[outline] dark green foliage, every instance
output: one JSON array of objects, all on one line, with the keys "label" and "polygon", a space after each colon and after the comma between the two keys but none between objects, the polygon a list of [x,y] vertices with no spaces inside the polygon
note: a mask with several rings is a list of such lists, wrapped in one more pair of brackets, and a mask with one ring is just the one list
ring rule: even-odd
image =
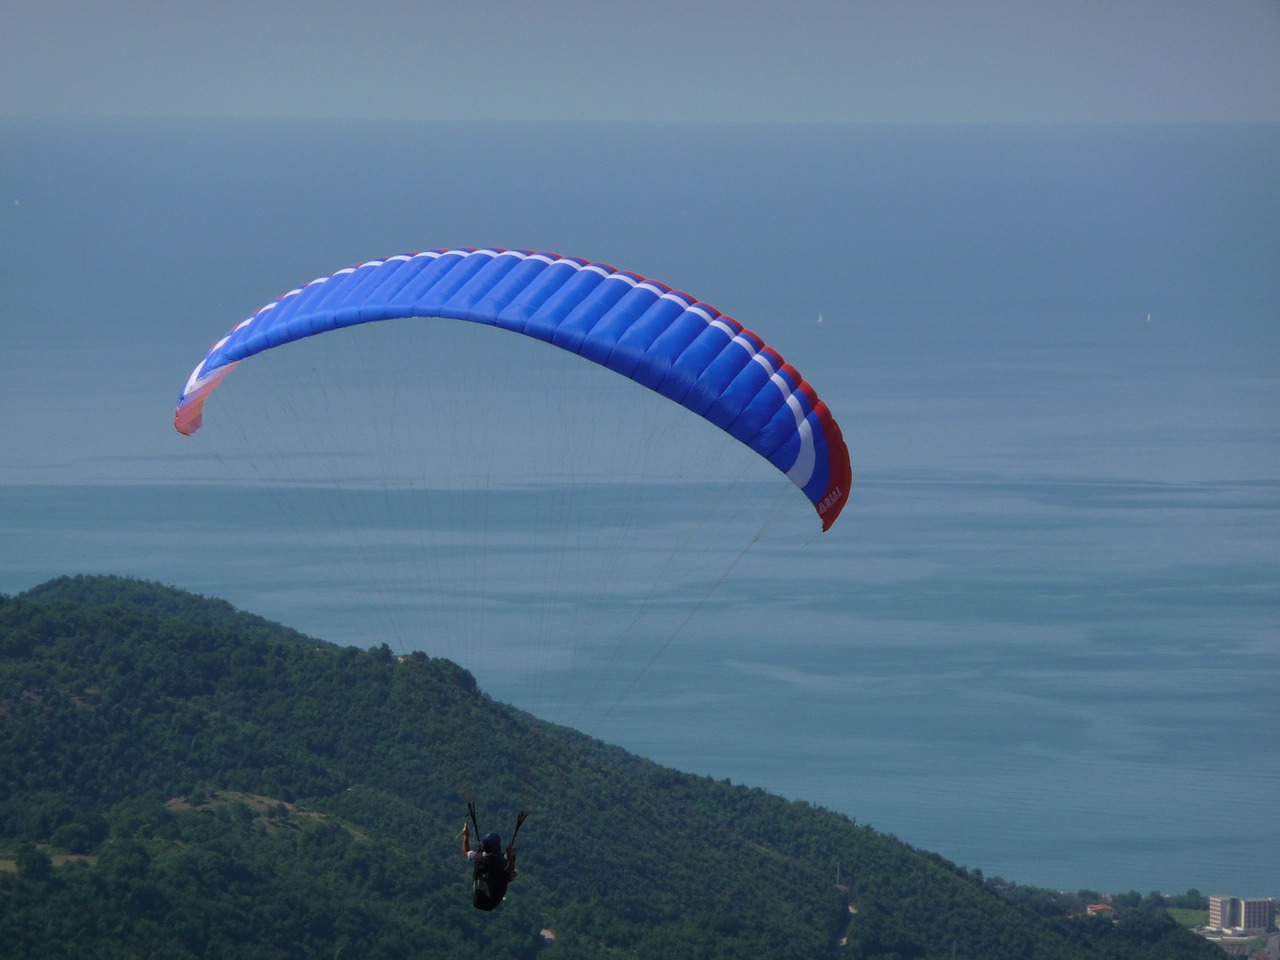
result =
[{"label": "dark green foliage", "polygon": [[33,844],[25,843],[18,848],[15,865],[18,876],[26,880],[41,881],[47,880],[52,875],[52,862],[48,854],[38,848]]},{"label": "dark green foliage", "polygon": [[[468,673],[448,661],[326,645],[211,601],[137,580],[61,578],[20,597],[0,597],[0,856],[14,865],[0,876],[0,939],[7,955],[27,957],[530,957],[739,958],[1124,958],[1213,956],[1213,949],[1153,912],[1135,912],[1118,923],[1066,919],[1061,904],[1001,882],[993,883],[834,814],[754,790],[668,770],[568,730],[550,726],[483,696]],[[497,913],[474,912],[456,836],[470,795],[479,799],[482,828],[508,831],[517,808],[532,800],[533,814],[520,839],[520,875]],[[57,866],[49,855],[82,854]]]}]

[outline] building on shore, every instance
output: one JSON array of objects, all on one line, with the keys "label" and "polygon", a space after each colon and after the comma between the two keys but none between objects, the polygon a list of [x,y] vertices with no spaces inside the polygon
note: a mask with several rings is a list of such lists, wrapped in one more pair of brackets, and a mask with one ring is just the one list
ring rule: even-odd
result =
[{"label": "building on shore", "polygon": [[1238,898],[1226,896],[1210,896],[1208,928],[1219,931],[1246,932],[1269,932],[1276,930],[1276,898]]}]

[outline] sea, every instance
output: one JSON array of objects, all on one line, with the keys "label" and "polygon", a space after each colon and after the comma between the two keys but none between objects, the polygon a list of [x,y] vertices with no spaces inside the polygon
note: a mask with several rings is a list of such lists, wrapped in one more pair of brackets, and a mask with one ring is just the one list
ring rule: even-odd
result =
[{"label": "sea", "polygon": [[[61,574],[104,573],[146,578],[221,599],[326,641],[446,656],[467,667],[491,696],[669,766],[828,808],[991,877],[1061,889],[1280,896],[1280,225],[1280,125],[442,124],[17,118],[0,124],[0,592],[14,595]],[[251,358],[218,389],[194,438],[171,428],[177,392],[210,344],[261,305],[308,280],[369,259],[424,249],[494,245],[581,256],[660,280],[719,308],[773,344],[830,406],[851,448],[854,490],[840,520],[825,534],[806,499],[762,460],[685,411],[599,367],[512,334],[437,319],[366,325]]]}]

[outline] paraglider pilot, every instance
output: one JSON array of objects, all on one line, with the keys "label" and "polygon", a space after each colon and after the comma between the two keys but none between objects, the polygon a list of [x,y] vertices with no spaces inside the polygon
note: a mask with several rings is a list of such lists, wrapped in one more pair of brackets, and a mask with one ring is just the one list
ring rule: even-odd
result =
[{"label": "paraglider pilot", "polygon": [[[473,866],[473,906],[477,909],[488,911],[495,909],[504,899],[508,883],[518,875],[514,839],[526,815],[522,810],[510,843],[503,852],[500,834],[492,832],[482,836],[479,850],[473,850],[470,845],[470,825],[464,820],[462,832],[462,854]],[[473,824],[475,820],[474,805],[469,803],[468,808]],[[475,830],[479,834],[478,823]]]}]

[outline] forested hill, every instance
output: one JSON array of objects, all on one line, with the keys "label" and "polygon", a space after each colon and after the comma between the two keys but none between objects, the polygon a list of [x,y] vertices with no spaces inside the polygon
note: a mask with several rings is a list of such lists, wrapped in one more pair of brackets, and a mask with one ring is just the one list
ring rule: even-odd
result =
[{"label": "forested hill", "polygon": [[[352,957],[743,958],[1146,958],[1213,957],[1217,948],[1181,931],[1160,911],[1125,914],[1119,922],[1036,916],[966,871],[841,816],[750,789],[666,769],[490,700],[466,671],[447,661],[328,645],[210,600],[150,583],[105,577],[74,577],[0,600],[0,943],[4,956],[31,958],[205,957],[270,958]],[[506,831],[520,803],[531,800],[534,812],[518,839],[520,874],[501,909],[489,915],[472,910],[458,835],[470,790],[480,799],[481,827]]]}]

